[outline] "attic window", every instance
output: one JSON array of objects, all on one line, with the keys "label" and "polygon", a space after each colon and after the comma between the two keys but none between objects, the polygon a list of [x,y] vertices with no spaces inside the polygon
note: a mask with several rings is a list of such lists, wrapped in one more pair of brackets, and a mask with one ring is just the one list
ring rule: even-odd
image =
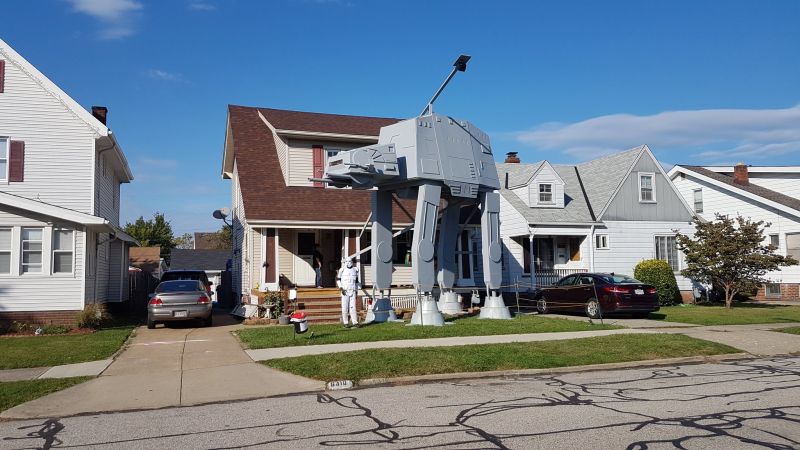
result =
[{"label": "attic window", "polygon": [[550,184],[543,183],[538,185],[539,189],[539,203],[553,203],[553,186],[554,185]]},{"label": "attic window", "polygon": [[639,202],[645,202],[652,203],[656,202],[655,189],[655,173],[639,173]]}]

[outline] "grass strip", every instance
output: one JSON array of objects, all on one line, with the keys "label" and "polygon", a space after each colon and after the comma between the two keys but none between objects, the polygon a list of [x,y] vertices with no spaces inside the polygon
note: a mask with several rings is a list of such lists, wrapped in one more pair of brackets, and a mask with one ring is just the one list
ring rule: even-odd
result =
[{"label": "grass strip", "polygon": [[727,309],[723,306],[715,306],[695,305],[662,307],[658,312],[649,314],[650,319],[701,325],[732,325],[795,322],[800,322],[800,306],[792,306],[757,304],[735,304],[731,309]]},{"label": "grass strip", "polygon": [[[403,323],[384,323],[368,325],[357,329],[344,329],[340,324],[311,324],[308,333],[294,337],[292,327],[271,326],[245,329],[238,333],[240,340],[250,349],[272,348],[294,346],[362,342],[434,338],[464,336],[476,336],[554,332],[602,330],[621,328],[617,326],[594,324],[584,321],[521,315],[511,320],[481,320],[476,317],[460,318],[451,320],[452,325],[437,327],[407,326]],[[310,331],[314,332],[313,338],[309,338]]]},{"label": "grass strip", "polygon": [[772,330],[775,331],[791,334],[800,335],[800,327],[790,327],[786,328],[783,328]]},{"label": "grass strip", "polygon": [[133,328],[129,326],[110,329],[103,329],[91,334],[77,335],[53,335],[0,338],[0,369],[7,369],[43,367],[77,363],[105,359],[113,355],[123,344],[130,334]]},{"label": "grass strip", "polygon": [[522,343],[476,345],[464,346],[368,350],[297,357],[263,361],[265,365],[294,374],[325,381],[349,379],[353,380],[434,374],[562,367],[656,359],[735,353],[740,351],[729,346],[676,334],[628,334],[576,339]]},{"label": "grass strip", "polygon": [[93,377],[73,377],[69,378],[39,379],[9,382],[0,382],[0,412],[15,406],[86,381]]}]

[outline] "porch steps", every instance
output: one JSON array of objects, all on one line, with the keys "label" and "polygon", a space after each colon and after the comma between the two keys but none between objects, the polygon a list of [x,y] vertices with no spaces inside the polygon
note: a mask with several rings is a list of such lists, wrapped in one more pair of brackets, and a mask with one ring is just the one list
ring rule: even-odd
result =
[{"label": "porch steps", "polygon": [[[309,288],[298,290],[297,306],[306,313],[310,323],[339,323],[341,316],[341,291],[337,288]],[[357,309],[362,310],[360,298],[357,302]]]},{"label": "porch steps", "polygon": [[297,291],[297,300],[306,299],[334,298],[340,298],[341,292],[339,288],[299,288]]}]

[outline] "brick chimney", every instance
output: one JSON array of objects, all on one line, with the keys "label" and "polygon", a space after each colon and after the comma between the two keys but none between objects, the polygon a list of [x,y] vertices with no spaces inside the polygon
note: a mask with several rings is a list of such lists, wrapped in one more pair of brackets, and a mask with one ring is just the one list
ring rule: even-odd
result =
[{"label": "brick chimney", "polygon": [[748,185],[749,181],[748,166],[742,162],[740,162],[734,166],[734,173],[733,177],[734,179],[734,183],[741,185]]},{"label": "brick chimney", "polygon": [[104,125],[106,125],[107,120],[108,108],[101,106],[92,106],[91,110],[93,116],[97,119]]},{"label": "brick chimney", "polygon": [[521,161],[518,157],[518,152],[508,152],[506,155],[506,160],[505,158],[504,163],[520,163]]}]

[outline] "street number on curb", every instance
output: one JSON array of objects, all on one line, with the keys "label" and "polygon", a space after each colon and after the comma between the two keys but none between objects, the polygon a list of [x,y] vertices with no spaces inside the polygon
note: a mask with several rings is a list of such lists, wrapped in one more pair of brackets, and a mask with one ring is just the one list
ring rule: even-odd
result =
[{"label": "street number on curb", "polygon": [[353,382],[350,380],[338,380],[336,381],[332,381],[327,383],[327,390],[344,390],[353,388]]}]

